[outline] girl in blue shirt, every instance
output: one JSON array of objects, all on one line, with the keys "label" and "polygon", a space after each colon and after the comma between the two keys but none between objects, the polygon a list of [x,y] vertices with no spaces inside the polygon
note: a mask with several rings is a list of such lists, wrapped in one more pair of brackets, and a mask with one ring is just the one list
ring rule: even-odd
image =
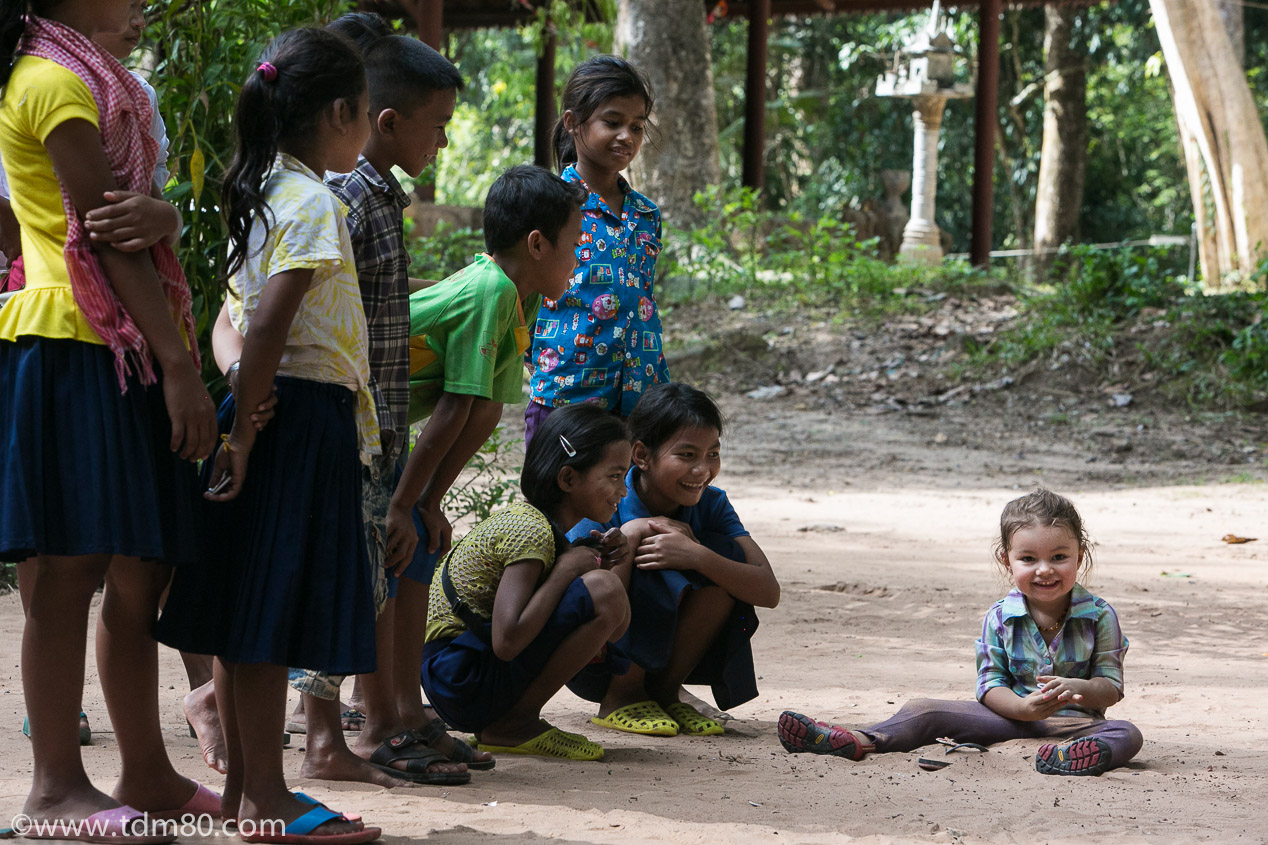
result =
[{"label": "girl in blue shirt", "polygon": [[709,684],[720,709],[744,703],[757,695],[750,639],[758,624],[753,606],[775,607],[781,590],[765,555],[743,526],[723,491],[710,485],[720,470],[721,413],[706,393],[684,384],[663,384],[644,391],[629,420],[633,445],[633,466],[626,479],[628,491],[612,520],[602,526],[582,521],[569,534],[575,539],[619,525],[635,555],[629,586],[631,621],[627,635],[616,647],[634,663],[629,673],[612,676],[601,662],[591,666],[568,684],[574,693],[600,704],[595,725],[646,735],[721,735],[724,727],[678,699],[682,683]]},{"label": "girl in blue shirt", "polygon": [[1107,721],[1103,712],[1123,698],[1122,660],[1128,646],[1112,606],[1085,590],[1075,579],[1091,569],[1090,545],[1078,512],[1068,499],[1042,489],[1008,503],[1002,514],[996,558],[1015,588],[987,612],[977,647],[977,701],[914,699],[888,720],[863,730],[840,728],[787,710],[778,719],[778,736],[787,751],[835,755],[858,761],[869,753],[913,750],[948,735],[965,744],[986,744],[1016,739],[1045,737],[1071,740],[1062,744],[1043,743],[1034,755],[1038,772],[1056,775],[1097,775],[1127,763],[1141,750],[1142,733],[1128,721]]},{"label": "girl in blue shirt", "polygon": [[653,102],[650,84],[640,70],[621,58],[600,55],[579,65],[568,80],[562,98],[562,115],[555,128],[554,143],[563,178],[586,188],[581,239],[576,251],[577,267],[571,284],[561,300],[544,300],[539,310],[529,364],[533,367],[531,400],[526,411],[526,442],[551,409],[587,400],[627,418],[645,388],[670,380],[661,343],[661,325],[653,289],[656,259],[661,249],[661,214],[651,201],[630,187],[622,176],[641,148]]}]

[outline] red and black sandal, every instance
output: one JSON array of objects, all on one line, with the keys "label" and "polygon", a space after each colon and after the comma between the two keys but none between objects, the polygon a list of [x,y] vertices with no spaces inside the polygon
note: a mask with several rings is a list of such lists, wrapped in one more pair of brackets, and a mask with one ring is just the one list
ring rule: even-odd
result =
[{"label": "red and black sandal", "polygon": [[1112,768],[1111,749],[1105,741],[1095,738],[1082,738],[1063,745],[1047,744],[1041,746],[1035,754],[1035,764],[1037,771],[1044,774],[1077,776],[1097,776]]},{"label": "red and black sandal", "polygon": [[874,744],[860,744],[853,733],[846,729],[813,720],[801,714],[785,711],[780,715],[777,725],[777,734],[782,745],[789,753],[810,753],[830,755],[857,761],[875,750]]}]

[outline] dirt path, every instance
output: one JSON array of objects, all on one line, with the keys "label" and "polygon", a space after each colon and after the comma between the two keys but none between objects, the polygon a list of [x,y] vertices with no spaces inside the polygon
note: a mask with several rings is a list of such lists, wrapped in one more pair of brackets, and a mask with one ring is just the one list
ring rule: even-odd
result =
[{"label": "dirt path", "polygon": [[[765,613],[754,643],[762,696],[737,710],[728,736],[705,739],[652,739],[612,733],[587,725],[588,705],[563,692],[546,713],[555,724],[603,740],[609,756],[591,765],[503,757],[494,773],[477,773],[468,788],[385,791],[296,780],[298,786],[385,827],[390,841],[623,843],[1018,842],[1268,842],[1268,769],[1262,764],[1264,693],[1268,686],[1268,523],[1268,490],[1260,483],[1178,483],[1229,477],[1230,461],[1205,451],[1194,459],[1153,450],[1114,451],[1115,438],[1082,429],[1026,427],[1013,437],[981,412],[945,410],[936,417],[796,410],[793,396],[770,404],[740,398],[725,403],[734,424],[719,482],[776,566],[784,588],[782,605]],[[1039,481],[1074,497],[1099,545],[1093,590],[1115,604],[1132,647],[1126,662],[1127,698],[1110,712],[1138,724],[1147,741],[1131,766],[1096,779],[1050,778],[1033,772],[1034,741],[1009,742],[932,774],[915,767],[916,753],[875,756],[861,763],[784,754],[774,736],[774,719],[787,707],[854,726],[880,721],[912,697],[972,697],[973,645],[984,611],[1002,593],[986,552],[1002,504]],[[21,618],[17,596],[0,597],[0,725],[0,810],[17,812],[31,776],[29,744],[18,731],[24,709],[17,661]],[[170,747],[180,769],[215,786],[221,779],[203,767],[178,709],[184,683],[175,654],[164,652],[161,698]],[[84,697],[99,737],[84,758],[100,785],[109,786],[118,762],[92,664]],[[1157,425],[1158,437],[1184,438],[1178,420]],[[289,773],[297,777],[302,738],[285,754]],[[1227,532],[1264,539],[1238,547],[1219,542]],[[1228,437],[1225,452],[1237,453],[1237,437]]]}]

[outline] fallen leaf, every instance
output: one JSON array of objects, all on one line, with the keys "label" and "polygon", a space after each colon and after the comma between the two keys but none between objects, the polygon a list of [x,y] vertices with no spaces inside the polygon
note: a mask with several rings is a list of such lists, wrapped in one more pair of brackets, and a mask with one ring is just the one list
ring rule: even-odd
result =
[{"label": "fallen leaf", "polygon": [[1228,544],[1242,544],[1255,541],[1258,538],[1248,537],[1241,537],[1231,533],[1223,536],[1222,541]]},{"label": "fallen leaf", "polygon": [[1191,573],[1177,571],[1173,572],[1164,571],[1160,572],[1163,577],[1180,578],[1186,578],[1193,577]]}]

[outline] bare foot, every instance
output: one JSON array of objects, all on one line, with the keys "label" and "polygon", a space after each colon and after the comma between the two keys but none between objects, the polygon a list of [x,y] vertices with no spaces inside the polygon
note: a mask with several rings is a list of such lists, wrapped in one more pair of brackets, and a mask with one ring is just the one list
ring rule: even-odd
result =
[{"label": "bare foot", "polygon": [[345,746],[341,749],[326,751],[309,747],[306,752],[300,773],[302,777],[326,780],[363,782],[390,788],[414,786],[410,782],[393,777],[354,753]]},{"label": "bare foot", "polygon": [[732,714],[720,710],[689,692],[685,687],[680,687],[678,693],[678,700],[691,706],[704,716],[719,722],[724,722],[734,720]]},{"label": "bare foot", "polygon": [[97,812],[117,808],[120,803],[110,796],[96,789],[85,779],[81,785],[71,791],[60,791],[56,794],[44,794],[37,796],[34,789],[24,804],[22,814],[36,821],[75,821],[84,819]]},{"label": "bare foot", "polygon": [[213,683],[209,681],[188,693],[183,700],[183,710],[190,725],[194,730],[204,760],[208,767],[222,774],[227,773],[228,764],[226,747],[215,699]]},{"label": "bare foot", "polygon": [[[431,748],[439,752],[452,760],[460,760],[465,759],[465,753],[462,757],[456,756],[463,753],[458,745],[467,745],[464,741],[456,738],[446,731],[438,731],[427,744]],[[491,753],[467,746],[471,752],[471,762],[478,764],[486,763],[495,759]],[[421,738],[429,736],[429,726],[437,717],[434,710],[428,706],[423,709],[428,716],[429,720],[427,724],[415,730],[415,734]]]},{"label": "bare foot", "polygon": [[[360,757],[368,760],[388,738],[377,739],[369,732],[363,731],[354,746],[354,752]],[[465,763],[444,761],[438,761],[429,764],[424,771],[431,773],[449,773],[460,774],[469,771]],[[408,761],[403,759],[394,761],[388,765],[404,772],[408,765]],[[444,755],[449,756],[443,749],[436,745],[429,746]],[[414,736],[422,742],[422,731],[414,731]],[[481,756],[491,758],[491,755],[486,752]]]},{"label": "bare foot", "polygon": [[[358,706],[340,702],[341,719],[340,726],[343,731],[350,732],[355,732],[363,729],[366,719],[365,711]],[[299,701],[287,720],[285,727],[288,732],[302,734],[307,733],[307,719],[302,695]]]},{"label": "bare foot", "polygon": [[[288,793],[277,800],[259,804],[242,799],[242,818],[237,821],[239,830],[250,829],[261,834],[277,833],[273,826],[279,820],[286,820],[287,825],[313,809],[313,805]],[[316,837],[359,832],[367,827],[359,820],[345,819],[334,819],[320,825],[311,832]]]}]

